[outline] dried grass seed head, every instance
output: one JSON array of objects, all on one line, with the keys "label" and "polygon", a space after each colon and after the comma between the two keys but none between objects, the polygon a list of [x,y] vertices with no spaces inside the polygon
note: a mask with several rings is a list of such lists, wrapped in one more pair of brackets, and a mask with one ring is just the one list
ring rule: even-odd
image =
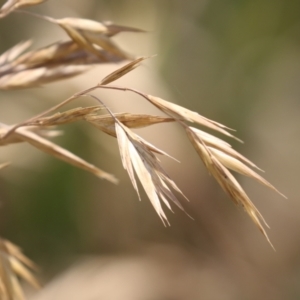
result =
[{"label": "dried grass seed head", "polygon": [[[269,239],[267,234],[260,221],[261,220],[268,226],[267,224],[258,210],[251,201],[245,192],[237,181],[227,169],[227,167],[238,169],[241,173],[245,173],[256,180],[274,190],[273,186],[269,184],[266,180],[252,170],[241,162],[219,150],[207,146],[203,140],[190,128],[186,125],[186,133],[199,156],[208,170],[214,177],[225,192],[229,195],[233,202],[242,206],[256,225],[266,238],[269,243],[273,247]],[[226,156],[228,161],[221,158]]]},{"label": "dried grass seed head", "polygon": [[137,175],[147,195],[155,210],[165,225],[168,224],[168,220],[161,205],[161,200],[172,211],[169,201],[175,203],[180,209],[184,210],[181,204],[171,190],[170,187],[183,196],[183,194],[174,182],[168,176],[160,165],[158,160],[153,152],[169,156],[166,153],[145,141],[140,137],[134,133],[116,119],[115,128],[123,166],[127,171],[134,187],[140,199],[140,196],[135,178],[134,171]]},{"label": "dried grass seed head", "polygon": [[140,57],[128,63],[124,66],[109,74],[109,75],[102,79],[102,81],[98,84],[101,85],[107,85],[107,84],[117,80],[133,70],[140,65],[141,62],[149,58],[150,57]]},{"label": "dried grass seed head", "polygon": [[72,40],[67,42],[58,42],[40,49],[30,51],[20,56],[19,55],[29,46],[30,42],[21,43],[11,48],[0,56],[0,89],[4,90],[28,88],[40,86],[47,83],[75,76],[88,70],[96,64],[116,62],[122,61],[123,59],[105,50],[96,49],[101,54],[101,58],[90,52],[82,48]]},{"label": "dried grass seed head", "polygon": [[46,1],[47,0],[7,0],[3,5],[0,10],[0,18],[2,18],[6,16],[17,9],[30,6],[37,5],[42,3]]},{"label": "dried grass seed head", "polygon": [[[145,127],[156,124],[168,122],[174,122],[174,119],[166,117],[164,117],[142,114],[118,113],[113,115],[124,125],[129,128],[140,128]],[[102,131],[112,136],[116,137],[115,124],[115,120],[109,115],[96,115],[90,114],[92,115],[86,115],[85,118],[86,120]]]},{"label": "dried grass seed head", "polygon": [[77,18],[65,18],[56,20],[56,23],[63,28],[73,41],[74,40],[79,45],[85,49],[90,51],[103,59],[103,57],[95,45],[96,45],[109,52],[121,58],[126,59],[132,59],[132,57],[119,48],[105,33],[108,29],[101,23],[89,20]]},{"label": "dried grass seed head", "polygon": [[0,288],[0,299],[17,300],[21,300],[25,299],[23,293],[22,288],[19,282],[18,276],[26,281],[34,287],[39,289],[40,285],[34,276],[32,271],[36,270],[34,263],[30,261],[27,257],[25,257],[19,247],[4,239],[0,239],[0,277],[1,281]]}]

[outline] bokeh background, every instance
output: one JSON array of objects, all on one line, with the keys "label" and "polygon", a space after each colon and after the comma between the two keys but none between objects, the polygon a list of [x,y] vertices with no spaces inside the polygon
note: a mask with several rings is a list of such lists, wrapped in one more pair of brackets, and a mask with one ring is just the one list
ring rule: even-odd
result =
[{"label": "bokeh background", "polygon": [[[181,164],[163,159],[164,167],[191,201],[181,200],[194,221],[175,208],[175,214],[168,212],[171,228],[164,228],[144,193],[140,203],[122,167],[116,141],[83,123],[64,126],[65,136],[57,138],[56,142],[119,178],[120,185],[113,185],[46,155],[27,145],[14,145],[0,149],[1,161],[13,161],[12,165],[0,172],[0,221],[1,235],[21,246],[26,254],[40,265],[39,276],[45,287],[38,293],[25,285],[31,300],[155,299],[167,300],[194,299],[300,299],[300,203],[299,199],[300,67],[300,0],[186,0],[120,0],[116,1],[94,0],[51,0],[31,10],[58,18],[69,16],[104,20],[148,30],[145,34],[124,33],[115,39],[126,50],[137,55],[158,55],[119,81],[118,85],[129,86],[182,105],[237,130],[237,134],[246,144],[230,141],[235,148],[267,172],[263,175],[290,199],[286,200],[247,178],[238,178],[271,227],[268,233],[276,249],[275,253],[246,214],[232,203],[205,169],[180,128],[173,124],[161,125],[138,131],[144,137],[180,160]],[[10,124],[24,120],[77,92],[93,85],[119,66],[98,66],[84,75],[40,88],[21,91],[0,91],[0,121]],[[41,20],[14,13],[0,22],[0,48],[1,52],[22,40],[33,39],[36,48],[67,37],[62,30]],[[96,94],[115,112],[133,112],[156,113],[157,111],[142,99],[128,93],[103,91]],[[94,105],[93,101],[84,99],[70,106]]]}]

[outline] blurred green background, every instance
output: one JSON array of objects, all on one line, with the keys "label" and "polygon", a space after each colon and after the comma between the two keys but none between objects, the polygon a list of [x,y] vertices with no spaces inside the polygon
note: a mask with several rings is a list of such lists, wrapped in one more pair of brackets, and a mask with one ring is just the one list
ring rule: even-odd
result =
[{"label": "blurred green background", "polygon": [[[69,16],[104,20],[148,30],[145,34],[125,33],[115,39],[126,50],[137,55],[159,55],[119,81],[118,85],[129,86],[179,104],[237,130],[236,134],[245,144],[230,141],[235,148],[266,171],[265,177],[290,199],[285,200],[249,179],[237,177],[270,226],[268,233],[277,251],[274,252],[242,209],[237,209],[205,169],[180,128],[174,124],[160,125],[138,132],[150,141],[180,160],[180,164],[173,161],[162,160],[166,169],[191,202],[181,202],[195,222],[175,208],[175,214],[168,212],[171,228],[164,228],[144,193],[140,203],[122,166],[116,141],[83,123],[61,127],[66,133],[55,142],[120,178],[120,184],[115,186],[35,150],[27,145],[14,145],[0,148],[1,162],[12,161],[12,165],[0,172],[0,221],[1,235],[19,245],[41,268],[40,276],[45,284],[45,289],[36,294],[29,290],[34,299],[112,299],[300,299],[300,208],[299,193],[300,71],[300,0],[266,0],[180,0],[103,1],[99,0],[50,0],[31,10],[58,18]],[[0,91],[0,121],[10,124],[24,120],[77,92],[91,86],[115,69],[117,65],[97,67],[90,72],[75,78],[27,91]],[[18,14],[13,14],[0,21],[0,48],[1,52],[22,40],[33,39],[36,48],[67,38],[62,30],[40,20]],[[124,92],[96,92],[114,112],[135,112],[154,113],[158,111],[137,97]],[[81,100],[70,107],[95,104],[90,100]]]}]

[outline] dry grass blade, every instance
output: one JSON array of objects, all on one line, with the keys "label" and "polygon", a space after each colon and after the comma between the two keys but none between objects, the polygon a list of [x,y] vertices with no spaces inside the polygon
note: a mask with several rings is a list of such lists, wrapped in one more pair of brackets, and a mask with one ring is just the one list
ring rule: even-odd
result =
[{"label": "dry grass blade", "polygon": [[100,178],[105,179],[113,183],[117,183],[117,179],[112,175],[106,172],[101,170],[93,165],[78,157],[64,148],[62,148],[46,139],[45,139],[38,135],[33,132],[26,130],[26,128],[18,128],[15,134],[21,139],[27,142],[40,150],[66,162],[70,164],[90,172]]},{"label": "dry grass blade", "polygon": [[31,6],[40,4],[48,0],[19,0],[17,2],[16,0],[16,4],[15,7],[18,8]]},{"label": "dry grass blade", "polygon": [[59,24],[66,32],[73,41],[78,44],[81,48],[85,49],[90,52],[94,54],[102,60],[105,59],[105,58],[99,50],[93,44],[89,42],[87,38],[78,31],[66,24]]},{"label": "dry grass blade", "polygon": [[[267,225],[261,214],[259,212],[240,185],[233,176],[227,169],[230,160],[231,163],[229,167],[237,169],[243,174],[252,177],[271,188],[274,189],[268,182],[245,165],[236,159],[231,157],[219,150],[208,147],[195,131],[186,126],[186,131],[189,138],[194,147],[208,170],[214,177],[223,189],[231,198],[236,204],[242,205],[253,221],[264,235],[269,243],[273,247],[260,221],[261,220]],[[226,162],[224,156],[228,157]]]},{"label": "dry grass blade", "polygon": [[6,134],[10,126],[6,124],[2,123],[0,123],[0,146],[3,146],[15,143],[18,143],[22,141],[14,134],[14,133],[10,135],[7,139],[3,138]]},{"label": "dry grass blade", "polygon": [[230,145],[222,140],[193,127],[188,127],[197,137],[201,142],[207,146],[207,148],[216,159],[223,165],[227,168],[234,171],[246,176],[250,177],[256,180],[260,183],[268,187],[276,192],[285,198],[287,197],[281,193],[272,185],[261,176],[254,171],[246,165],[250,165],[250,166],[260,170],[256,165],[233,149],[232,149]]},{"label": "dry grass blade", "polygon": [[134,171],[135,171],[145,191],[155,210],[165,225],[169,223],[161,205],[162,200],[171,211],[169,200],[176,204],[180,209],[184,210],[182,206],[171,190],[170,187],[171,187],[184,197],[184,195],[180,190],[164,171],[160,165],[157,158],[153,153],[153,149],[157,149],[155,152],[166,155],[165,153],[154,146],[146,142],[127,128],[123,124],[116,120],[115,128],[119,147],[122,161],[124,167],[127,171],[134,187],[138,194],[139,195],[137,184],[135,178]]},{"label": "dry grass blade", "polygon": [[248,159],[233,149],[230,144],[229,144],[221,139],[214,136],[196,128],[190,127],[190,131],[191,130],[208,146],[210,146],[220,150],[224,153],[226,153],[232,157],[233,157],[247,164],[252,167],[262,171],[261,169]]},{"label": "dry grass blade", "polygon": [[43,65],[51,63],[56,63],[60,61],[65,61],[71,56],[75,56],[79,49],[79,45],[72,41],[68,41],[66,42],[58,42],[39,49],[28,52],[21,56],[16,60],[14,62],[14,66],[20,67],[20,65],[25,65],[27,68],[39,65]]},{"label": "dry grass blade", "polygon": [[276,192],[282,196],[286,198],[282,193],[281,193],[272,185],[261,176],[247,166],[237,159],[219,150],[209,147],[208,147],[212,153],[216,158],[221,163],[227,168],[234,171],[246,176],[250,177],[256,180],[260,183],[268,187]]},{"label": "dry grass blade", "polygon": [[115,130],[118,141],[118,142],[120,153],[121,158],[124,169],[127,170],[129,176],[133,186],[137,193],[140,200],[140,196],[137,184],[135,178],[132,161],[131,159],[130,148],[130,141],[127,137],[126,133],[121,125],[117,123],[115,123]]},{"label": "dry grass blade", "polygon": [[8,166],[9,164],[10,166],[10,162],[8,162],[0,164],[0,170]]},{"label": "dry grass blade", "polygon": [[[119,113],[113,115],[124,125],[129,128],[140,128],[156,124],[168,122],[174,122],[175,120],[171,118],[157,116],[141,114]],[[85,119],[92,124],[102,131],[112,136],[116,137],[115,124],[115,120],[109,115],[104,115],[100,116],[90,114],[92,115],[85,115]]]},{"label": "dry grass blade", "polygon": [[72,122],[74,122],[85,119],[89,116],[93,117],[97,117],[94,115],[103,109],[103,107],[101,106],[93,106],[91,107],[86,107],[84,108],[80,107],[63,112],[59,112],[51,116],[47,117],[40,118],[32,122],[28,123],[28,125],[39,126],[53,126],[71,123]]},{"label": "dry grass blade", "polygon": [[189,110],[183,107],[173,103],[171,103],[160,98],[149,95],[147,95],[148,100],[159,109],[166,113],[167,114],[177,119],[186,120],[184,121],[194,122],[198,124],[212,129],[222,133],[225,135],[229,136],[238,140],[239,140],[227,131],[229,128],[221,124],[206,118],[202,116],[196,112]]},{"label": "dry grass blade", "polygon": [[0,10],[0,18],[7,16],[9,14],[15,10],[19,8],[36,5],[46,1],[47,0],[9,0],[4,3]]},{"label": "dry grass blade", "polygon": [[72,27],[77,30],[87,33],[87,32],[91,33],[102,34],[111,37],[121,32],[144,32],[146,31],[136,28],[119,25],[113,24],[113,23],[109,21],[103,22],[103,23],[88,19],[78,18],[64,18],[62,19],[57,20],[58,24],[64,24]]},{"label": "dry grass blade", "polygon": [[10,257],[10,263],[15,274],[19,276],[25,280],[34,287],[38,289],[39,288],[41,287],[39,283],[36,279],[32,274],[30,270],[15,257]]},{"label": "dry grass blade", "polygon": [[95,54],[103,59],[103,57],[95,45],[99,46],[103,49],[123,59],[131,59],[131,57],[118,47],[105,33],[108,29],[101,23],[90,20],[83,19],[77,18],[65,18],[53,21],[64,29],[71,39],[77,43],[82,47]]},{"label": "dry grass blade", "polygon": [[101,81],[99,85],[105,85],[114,81],[120,78],[125,75],[129,72],[133,70],[140,65],[141,62],[148,58],[149,57],[140,57],[120,68],[115,71],[107,76]]},{"label": "dry grass blade", "polygon": [[0,238],[0,280],[1,278],[0,285],[0,293],[1,299],[15,300],[14,299],[15,291],[14,291],[12,279],[12,275],[14,276],[10,263],[8,258],[7,251],[4,241]]},{"label": "dry grass blade", "polygon": [[10,49],[0,56],[0,89],[4,90],[25,88],[34,87],[54,81],[74,76],[86,71],[96,64],[122,61],[122,58],[111,53],[96,46],[94,46],[93,51],[96,50],[96,55],[82,48],[74,41],[58,42],[40,49],[28,52],[20,56],[21,53],[29,46],[29,42],[19,44]]},{"label": "dry grass blade", "polygon": [[7,240],[5,240],[5,245],[8,252],[12,256],[19,260],[21,262],[29,268],[33,270],[37,270],[37,266],[28,258],[23,254],[21,249],[19,247]]},{"label": "dry grass blade", "polygon": [[111,62],[120,62],[121,59],[106,51],[98,49],[98,51],[104,59],[101,59],[97,56],[81,48],[78,44],[73,41],[69,41],[65,42],[58,42],[39,49],[28,52],[17,58],[13,62],[9,67],[14,70],[19,71],[23,69],[26,69],[43,66],[48,66],[60,64],[79,65],[95,64]]},{"label": "dry grass blade", "polygon": [[80,18],[62,18],[64,19],[60,19],[56,20],[58,24],[62,25],[66,25],[78,30],[85,32],[92,32],[102,34],[106,33],[108,31],[106,26],[103,24],[99,22],[93,20]]},{"label": "dry grass blade", "polygon": [[29,39],[28,41],[18,43],[16,45],[9,49],[0,56],[0,69],[1,71],[1,66],[9,63],[13,61],[18,57],[19,57],[21,53],[22,53],[30,47],[32,43]]},{"label": "dry grass blade", "polygon": [[[11,127],[7,125],[3,126],[4,125],[3,123],[1,127],[1,122],[0,125],[0,146],[3,146],[11,144],[23,142],[23,140],[17,135],[13,133],[7,138],[3,138],[3,136],[5,136],[7,132]],[[26,129],[35,133],[43,137],[50,138],[56,137],[62,135],[62,132],[58,130],[55,130],[47,128],[44,129],[40,127],[34,126],[27,126]]]},{"label": "dry grass blade", "polygon": [[[33,121],[26,123],[26,129],[34,132],[41,136],[50,137],[57,136],[61,132],[54,130],[41,131],[41,127],[45,127],[61,125],[81,120],[85,120],[104,132],[115,137],[116,137],[115,126],[115,119],[110,115],[98,115],[99,111],[103,110],[102,105],[82,108],[80,107],[62,112],[58,112],[51,116],[39,118]],[[156,124],[176,121],[172,118],[151,115],[141,114],[118,113],[114,116],[128,128],[140,128],[150,126]],[[0,139],[0,145],[7,145],[13,143],[23,142],[17,135],[12,135],[7,139]],[[8,126],[0,128],[0,137],[5,136]]]},{"label": "dry grass blade", "polygon": [[[0,299],[11,300],[25,300],[24,295],[17,276],[18,276],[25,280],[30,284],[36,288],[39,288],[40,286],[38,282],[33,275],[30,270],[34,265],[29,259],[24,256],[19,248],[6,240],[0,239],[0,279],[1,277],[0,286]],[[29,267],[27,269],[26,265]]]},{"label": "dry grass blade", "polygon": [[[58,42],[41,49],[31,51],[21,55],[21,53],[29,47],[30,42],[19,43],[0,56],[0,89],[4,90],[15,89],[21,89],[40,86],[47,83],[58,80],[75,76],[90,69],[91,66],[95,64],[113,62],[119,62],[126,59],[132,59],[132,57],[119,48],[109,37],[121,31],[133,31],[138,32],[138,29],[128,28],[117,25],[114,27],[112,23],[107,28],[104,24],[95,21],[77,18],[66,18],[57,20],[50,17],[40,16],[44,19],[58,25],[63,28],[72,40],[67,42]],[[34,5],[43,1],[29,1],[9,1],[2,7],[7,14],[9,9],[13,9],[27,5]],[[113,76],[121,76],[119,75],[110,75],[110,82]],[[111,33],[108,29],[112,28]],[[143,60],[139,58],[138,62]]]},{"label": "dry grass blade", "polygon": [[133,57],[127,53],[123,50],[108,37],[109,36],[104,35],[100,35],[92,33],[86,33],[85,36],[88,41],[92,44],[97,45],[103,49],[123,59],[127,59],[131,60]]},{"label": "dry grass blade", "polygon": [[136,28],[125,26],[115,24],[111,23],[113,22],[107,21],[102,23],[106,26],[107,30],[105,34],[110,37],[122,32],[131,32],[140,33],[144,33],[147,31]]},{"label": "dry grass blade", "polygon": [[[140,155],[135,147],[129,139],[124,129],[120,124],[116,123],[116,132],[122,160],[124,167],[127,171],[134,187],[138,194],[138,190],[133,171],[133,166],[143,186],[145,191],[149,198],[155,210],[163,222],[163,223],[167,222],[167,218],[161,206],[160,201],[156,192],[155,186],[152,180],[150,172],[151,169],[146,167],[146,161],[141,159]],[[141,153],[145,154],[144,152]]]},{"label": "dry grass blade", "polygon": [[91,66],[81,65],[76,66],[76,65],[71,66],[67,65],[57,65],[59,66],[43,67],[32,69],[26,70],[15,73],[10,74],[0,77],[0,89],[4,90],[17,89],[23,89],[33,87],[37,87],[47,83],[63,79],[69,78],[90,70]]},{"label": "dry grass blade", "polygon": [[[23,141],[28,143],[40,150],[70,164],[85,170],[95,175],[100,178],[102,178],[114,183],[117,183],[117,179],[112,175],[106,172],[101,170],[93,165],[80,158],[69,151],[64,149],[44,138],[40,134],[38,128],[34,127],[32,128],[20,127],[10,135],[9,139],[0,139],[0,145],[7,145],[7,143],[14,143]],[[0,131],[1,135],[4,136],[10,127],[2,127]]]}]

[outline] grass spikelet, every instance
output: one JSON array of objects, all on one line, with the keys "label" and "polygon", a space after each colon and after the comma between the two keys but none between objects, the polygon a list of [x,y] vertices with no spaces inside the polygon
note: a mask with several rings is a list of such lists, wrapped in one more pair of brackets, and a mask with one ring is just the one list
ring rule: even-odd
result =
[{"label": "grass spikelet", "polygon": [[0,56],[0,89],[4,90],[17,89],[21,89],[40,86],[44,84],[63,79],[72,77],[87,71],[94,65],[99,64],[113,62],[121,62],[123,59],[105,50],[97,49],[97,55],[81,48],[78,44],[73,41],[58,42],[37,50],[30,51],[20,56],[21,53],[29,47],[30,43],[26,42],[18,44],[10,49]]},{"label": "grass spikelet", "polygon": [[120,78],[133,70],[140,65],[140,63],[144,60],[148,58],[146,57],[140,57],[142,58],[138,58],[113,72],[104,78],[99,85],[106,85]]},{"label": "grass spikelet", "polygon": [[64,29],[71,39],[83,48],[88,50],[103,59],[101,52],[94,46],[96,45],[109,52],[123,59],[131,59],[131,56],[127,54],[116,45],[106,34],[108,31],[107,27],[101,23],[90,20],[83,19],[77,18],[64,18],[56,20],[55,21],[60,27]]},{"label": "grass spikelet", "polygon": [[140,197],[134,173],[135,171],[147,195],[155,210],[165,225],[169,223],[161,205],[161,200],[172,211],[169,201],[171,201],[184,211],[182,206],[169,187],[170,186],[184,197],[183,194],[171,179],[167,175],[159,164],[158,160],[154,154],[152,149],[156,149],[155,153],[166,154],[147,142],[145,144],[144,140],[132,132],[118,121],[116,119],[115,128],[123,166],[127,171],[134,187],[140,199]]},{"label": "grass spikelet", "polygon": [[[145,127],[156,124],[170,122],[174,122],[174,119],[170,118],[150,115],[140,114],[121,113],[117,113],[113,115],[124,125],[129,128],[140,128]],[[115,122],[113,118],[109,115],[104,115],[100,116],[96,115],[88,115],[84,118],[92,124],[102,131],[110,135],[116,137],[115,126]]]},{"label": "grass spikelet", "polygon": [[37,269],[34,264],[26,257],[23,254],[19,248],[10,242],[1,238],[0,240],[0,299],[15,300],[21,300],[25,299],[22,289],[19,282],[19,278],[23,279],[36,288],[40,288],[40,284],[31,272]]},{"label": "grass spikelet", "polygon": [[6,16],[17,9],[30,6],[36,5],[46,1],[47,0],[7,0],[3,5],[0,10],[0,18],[2,18]]},{"label": "grass spikelet", "polygon": [[214,177],[225,192],[229,195],[233,202],[242,206],[256,225],[266,238],[270,245],[274,248],[266,232],[261,223],[260,219],[268,226],[260,213],[251,201],[240,185],[226,167],[235,168],[237,171],[239,165],[240,173],[254,178],[263,184],[275,190],[281,195],[278,191],[263,178],[243,164],[234,158],[230,158],[231,164],[227,163],[223,164],[225,160],[218,158],[226,156],[231,157],[218,150],[208,147],[195,133],[190,127],[186,127],[186,132],[191,142],[207,169]]},{"label": "grass spikelet", "polygon": [[173,103],[164,100],[158,97],[147,95],[147,97],[151,103],[164,112],[169,115],[177,118],[178,119],[182,119],[186,121],[196,123],[222,133],[228,136],[236,139],[242,141],[235,137],[227,131],[229,128],[224,125],[206,118],[195,112]]}]

